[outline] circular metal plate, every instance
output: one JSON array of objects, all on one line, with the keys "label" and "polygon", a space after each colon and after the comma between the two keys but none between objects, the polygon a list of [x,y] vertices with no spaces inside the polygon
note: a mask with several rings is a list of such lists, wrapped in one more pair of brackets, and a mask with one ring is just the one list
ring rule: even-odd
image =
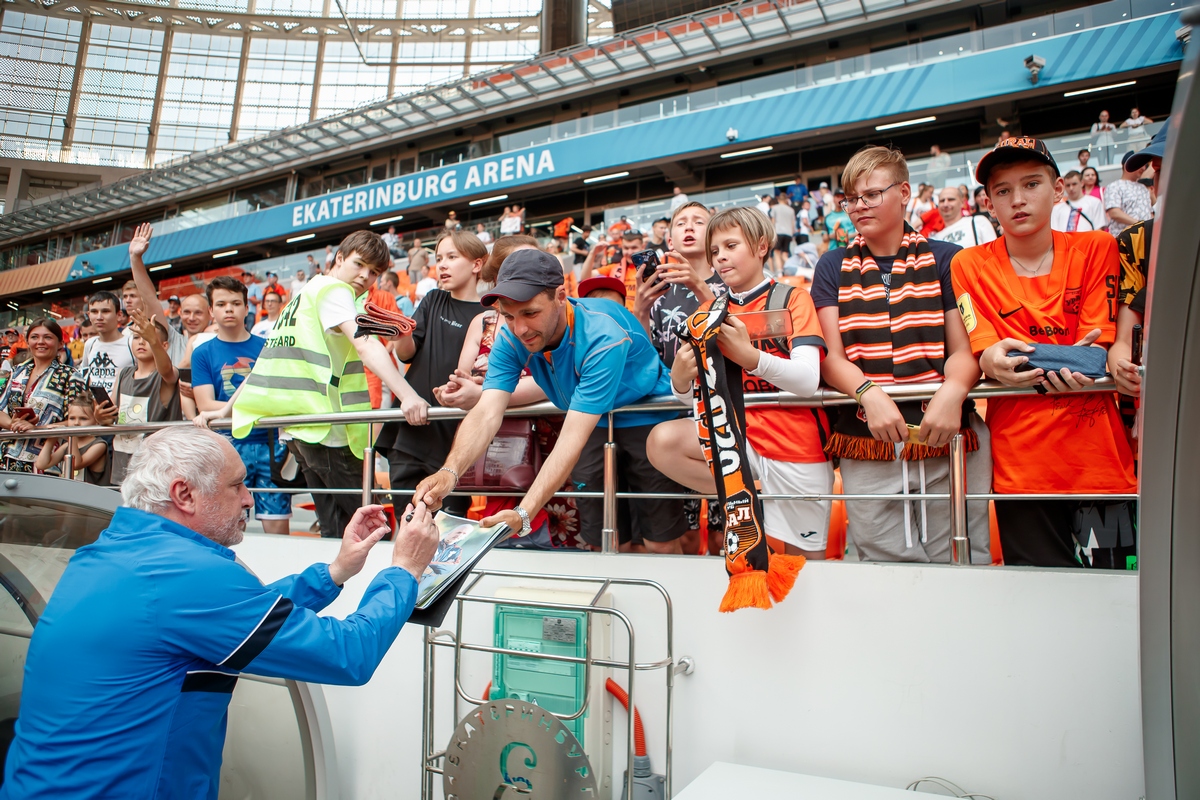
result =
[{"label": "circular metal plate", "polygon": [[597,787],[589,761],[576,739],[560,720],[540,707],[517,700],[497,700],[480,706],[461,721],[446,749],[443,789],[446,800],[488,800],[522,798],[530,800],[557,800],[570,797],[596,797]]}]

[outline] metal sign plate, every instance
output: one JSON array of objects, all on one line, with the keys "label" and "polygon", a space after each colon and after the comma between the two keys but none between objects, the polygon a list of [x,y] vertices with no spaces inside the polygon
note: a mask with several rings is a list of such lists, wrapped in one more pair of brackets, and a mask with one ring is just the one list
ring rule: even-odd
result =
[{"label": "metal sign plate", "polygon": [[573,735],[556,717],[538,706],[515,700],[496,700],[478,707],[461,721],[446,749],[443,789],[446,800],[562,800],[566,798],[598,798],[595,778],[586,755]]}]

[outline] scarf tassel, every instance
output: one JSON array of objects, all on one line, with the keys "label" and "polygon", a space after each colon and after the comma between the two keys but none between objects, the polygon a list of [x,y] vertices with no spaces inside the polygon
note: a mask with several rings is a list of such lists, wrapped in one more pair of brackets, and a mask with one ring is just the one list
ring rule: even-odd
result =
[{"label": "scarf tassel", "polygon": [[[866,437],[855,436],[835,431],[829,438],[825,451],[829,456],[864,461],[894,461],[896,457],[894,443]],[[925,445],[909,443],[903,449],[901,458],[906,461],[917,461],[929,458],[949,457],[949,445],[937,448],[932,448]],[[963,436],[967,452],[976,452],[979,448],[978,434],[972,428],[965,428],[960,431]]]},{"label": "scarf tassel", "polygon": [[802,556],[771,553],[769,557],[769,566],[767,576],[767,582],[771,597],[776,602],[781,602],[791,591],[797,579],[799,573],[806,563],[806,559]]},{"label": "scarf tassel", "polygon": [[772,604],[767,572],[759,570],[748,570],[730,576],[728,586],[719,608],[719,612],[730,612],[745,608],[771,609]]}]

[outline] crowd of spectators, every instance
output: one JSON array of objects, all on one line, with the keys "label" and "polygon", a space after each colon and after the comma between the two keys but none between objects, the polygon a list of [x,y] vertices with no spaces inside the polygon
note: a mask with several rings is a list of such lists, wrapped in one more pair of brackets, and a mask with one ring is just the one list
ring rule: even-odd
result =
[{"label": "crowd of spectators", "polygon": [[[847,492],[885,498],[847,503],[849,536],[862,560],[946,561],[950,521],[945,504],[908,499],[907,495],[947,491],[949,439],[961,432],[969,443],[968,472],[973,492],[1132,492],[1135,445],[1112,393],[1073,394],[1093,381],[1077,373],[1020,369],[1030,342],[1104,347],[1119,389],[1129,397],[1141,391],[1129,337],[1140,317],[1165,126],[1148,149],[1123,156],[1121,179],[1102,189],[1086,148],[1063,174],[1044,144],[1029,137],[1005,138],[977,166],[978,187],[948,186],[949,156],[934,146],[928,184],[910,185],[905,158],[891,149],[867,146],[846,165],[839,188],[796,181],[751,206],[714,210],[675,188],[668,215],[639,232],[625,216],[603,231],[565,219],[542,241],[528,234],[522,206],[505,207],[495,238],[481,222],[471,233],[451,210],[434,241],[361,231],[306,262],[285,287],[276,273],[214,277],[202,293],[161,299],[142,260],[153,231],[142,224],[130,243],[131,279],[116,293],[95,292],[69,334],[51,317],[8,329],[0,346],[0,427],[19,432],[45,429],[45,438],[5,441],[0,451],[4,470],[60,471],[68,454],[81,480],[118,487],[142,435],[62,437],[63,427],[234,418],[234,437],[252,490],[308,484],[323,535],[338,536],[353,513],[352,499],[319,491],[359,485],[363,444],[377,448],[398,507],[423,490],[453,512],[506,520],[527,532],[517,546],[599,547],[600,501],[550,498],[559,489],[600,490],[609,410],[644,397],[673,393],[688,406],[698,365],[681,328],[687,317],[728,293],[731,315],[718,340],[725,355],[744,369],[746,393],[784,391],[807,397],[823,385],[855,396],[859,405],[835,414],[820,409],[752,408],[746,416],[747,450],[765,494],[830,495],[837,469]],[[1005,563],[1123,568],[1134,552],[1125,534],[1136,517],[1126,503],[997,501],[995,508]],[[712,494],[714,484],[689,417],[660,411],[617,414],[614,420],[621,491]],[[623,549],[668,553],[718,553],[723,545],[722,511],[697,499],[622,499],[618,527]],[[522,487],[539,500],[528,509],[511,496],[448,496],[467,468],[461,443],[503,418],[504,408],[548,400],[569,413],[498,429],[477,473],[500,445],[531,462]],[[787,550],[818,559],[826,554],[831,502],[767,500],[766,531]],[[391,407],[404,418],[384,425],[295,426],[278,432],[251,427],[257,417]],[[414,322],[398,337],[357,336],[356,321],[366,301]],[[256,491],[255,515],[268,533],[289,533],[291,494]],[[1063,397],[998,398],[978,410],[967,392],[982,377]],[[987,503],[971,503],[968,520],[974,561],[991,561]],[[909,380],[941,385],[929,401],[896,402],[881,388]],[[767,310],[782,310],[791,322],[783,338],[754,335],[747,325]],[[471,411],[467,422],[429,415],[437,406]],[[1115,129],[1104,114],[1092,134],[1100,142]],[[1122,127],[1138,130],[1148,122],[1135,108]]]}]

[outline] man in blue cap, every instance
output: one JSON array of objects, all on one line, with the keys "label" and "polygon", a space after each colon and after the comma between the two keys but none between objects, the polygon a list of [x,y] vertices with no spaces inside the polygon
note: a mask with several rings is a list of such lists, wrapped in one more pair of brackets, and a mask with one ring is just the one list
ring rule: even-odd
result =
[{"label": "man in blue cap", "polygon": [[[1154,224],[1154,218],[1139,221],[1122,231],[1117,239],[1121,270],[1116,339],[1108,352],[1108,367],[1121,394],[1130,397],[1140,397],[1141,379],[1140,372],[1132,360],[1133,327],[1144,322],[1146,288]],[[1125,169],[1130,172],[1143,169],[1148,165],[1154,167],[1153,186],[1156,199],[1155,210],[1161,207],[1163,196],[1160,179],[1171,120],[1168,118],[1146,148],[1135,153],[1126,160]],[[1135,412],[1133,402],[1121,402],[1122,417],[1131,426]]]},{"label": "man in blue cap", "polygon": [[[417,486],[413,498],[435,509],[455,487],[461,474],[481,457],[500,426],[511,395],[526,368],[553,404],[567,412],[559,438],[533,483],[518,505],[481,521],[486,527],[503,521],[523,537],[532,531],[532,519],[568,478],[583,492],[603,489],[603,447],[608,438],[607,414],[615,409],[671,392],[669,373],[640,322],[623,307],[607,299],[567,297],[560,260],[539,250],[525,249],[512,252],[500,266],[495,287],[481,298],[483,305],[496,306],[506,325],[497,332],[480,401],[462,422],[444,466]],[[619,472],[628,485],[641,492],[681,493],[686,490],[651,467],[645,451],[646,439],[654,424],[678,417],[678,411],[617,413],[613,423]],[[639,533],[647,550],[664,553],[681,553],[679,538],[686,530],[681,500],[637,499],[629,501],[630,526],[618,526],[623,539]],[[593,497],[578,499],[582,539],[595,550],[601,545],[602,501]]]}]

